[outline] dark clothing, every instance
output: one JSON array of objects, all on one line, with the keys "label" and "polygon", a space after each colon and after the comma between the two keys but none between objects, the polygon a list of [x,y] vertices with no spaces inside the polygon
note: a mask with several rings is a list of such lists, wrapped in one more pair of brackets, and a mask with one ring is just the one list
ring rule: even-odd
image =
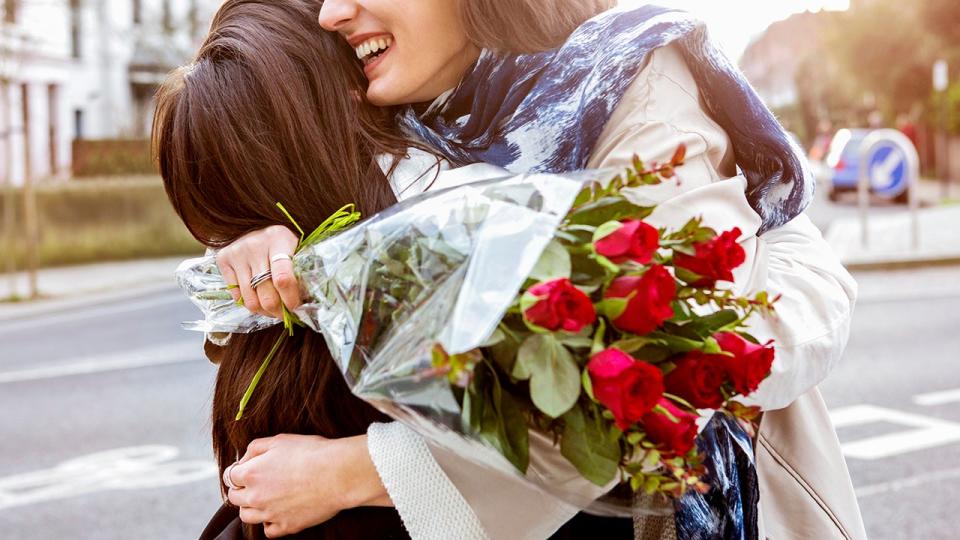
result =
[{"label": "dark clothing", "polygon": [[[396,510],[389,508],[371,508],[352,509],[342,512],[322,525],[285,537],[294,540],[404,540],[409,539]],[[217,511],[198,540],[260,540],[265,539],[262,526],[245,527],[240,520],[238,508],[225,504]],[[252,531],[254,535],[248,535],[248,531]]]}]

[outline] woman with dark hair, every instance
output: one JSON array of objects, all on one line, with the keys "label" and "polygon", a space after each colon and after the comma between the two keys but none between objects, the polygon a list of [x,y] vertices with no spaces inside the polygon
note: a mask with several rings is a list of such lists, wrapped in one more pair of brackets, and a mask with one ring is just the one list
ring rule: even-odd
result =
[{"label": "woman with dark hair", "polygon": [[[679,172],[684,181],[637,193],[697,213],[712,208],[731,215],[747,208],[742,243],[752,257],[753,279],[744,286],[783,294],[779,320],[757,332],[778,342],[778,356],[773,375],[761,388],[756,401],[766,412],[756,443],[762,520],[742,513],[718,519],[723,530],[749,538],[767,531],[772,537],[789,536],[798,523],[818,537],[862,537],[862,524],[836,438],[816,386],[839,359],[847,340],[856,287],[802,211],[812,195],[811,176],[785,132],[731,63],[712,47],[702,26],[680,12],[645,5],[611,11],[573,29],[610,3],[567,0],[325,0],[320,16],[322,27],[339,33],[355,50],[368,81],[367,99],[380,106],[402,106],[404,126],[455,164],[487,161],[516,172],[628,166],[636,151],[647,161],[665,162],[680,143],[688,146],[687,163]],[[544,538],[578,510],[505,478],[485,475],[460,458],[430,447],[429,452],[408,450],[424,443],[399,427],[374,424],[368,432],[368,449],[389,494],[407,524],[420,523],[426,531],[434,521],[425,504],[435,490],[453,483],[489,536],[509,538]],[[323,444],[296,447],[273,440],[269,449],[255,448],[235,469],[248,477],[246,493],[274,493],[272,499],[256,505],[278,515],[295,515],[313,524],[334,501],[317,496],[306,513],[283,504],[280,493],[305,491],[301,477],[274,475],[267,481],[254,478],[294,455],[319,451]],[[270,253],[289,253],[297,240],[291,233],[256,234],[224,250],[218,260],[223,273],[268,264]],[[255,313],[278,315],[281,300],[291,308],[301,303],[287,262],[270,263],[275,281],[254,290],[239,280],[244,299]],[[641,519],[636,533],[644,538],[673,535],[674,524]],[[744,512],[756,508],[755,484],[727,495],[744,498]],[[715,526],[705,521],[679,519],[678,528]],[[424,471],[439,464],[443,473],[426,482]],[[740,501],[728,499],[731,508],[740,508]]]},{"label": "woman with dark hair", "polygon": [[[192,234],[205,245],[218,249],[254,231],[287,223],[274,204],[281,200],[303,227],[313,229],[344,204],[355,203],[367,215],[396,203],[395,190],[378,164],[378,156],[403,156],[412,143],[398,135],[387,111],[369,106],[360,98],[365,85],[350,48],[343,41],[321,30],[315,22],[320,3],[314,0],[227,0],[215,16],[209,35],[192,64],[173,73],[158,92],[154,129],[155,152],[170,201]],[[282,344],[271,369],[264,374],[254,400],[240,421],[234,421],[235,409],[251,379],[283,328],[277,328],[246,335],[234,335],[215,355],[219,363],[212,412],[213,449],[222,474],[256,439],[286,433],[333,440],[324,459],[336,462],[341,471],[357,479],[342,512],[295,536],[299,538],[407,538],[397,512],[382,494],[382,487],[369,460],[348,460],[357,444],[365,451],[364,434],[370,424],[387,418],[351,394],[320,335],[300,331]],[[224,507],[205,537],[234,538],[263,538],[264,527],[239,524],[262,521],[254,510]],[[317,478],[313,489],[324,490],[324,479]],[[333,498],[347,493],[329,492]]]}]

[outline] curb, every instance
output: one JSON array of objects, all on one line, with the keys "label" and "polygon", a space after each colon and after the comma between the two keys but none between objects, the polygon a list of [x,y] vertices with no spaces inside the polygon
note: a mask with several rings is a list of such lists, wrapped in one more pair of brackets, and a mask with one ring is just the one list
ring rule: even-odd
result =
[{"label": "curb", "polygon": [[[24,318],[28,318],[89,307],[164,293],[176,293],[181,291],[175,284],[167,283],[133,286],[126,286],[121,290],[111,290],[87,291],[73,295],[48,298],[42,298],[37,300],[12,303],[0,303],[0,322],[7,322]],[[184,302],[190,301],[184,296]]]}]

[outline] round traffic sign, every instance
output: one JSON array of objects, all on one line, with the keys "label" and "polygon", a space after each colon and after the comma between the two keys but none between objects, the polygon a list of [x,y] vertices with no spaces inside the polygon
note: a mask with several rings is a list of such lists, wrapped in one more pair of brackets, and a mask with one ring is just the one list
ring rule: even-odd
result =
[{"label": "round traffic sign", "polygon": [[905,191],[908,186],[908,157],[906,151],[899,145],[891,141],[884,141],[874,146],[869,154],[866,164],[872,191],[884,197],[896,197]]}]

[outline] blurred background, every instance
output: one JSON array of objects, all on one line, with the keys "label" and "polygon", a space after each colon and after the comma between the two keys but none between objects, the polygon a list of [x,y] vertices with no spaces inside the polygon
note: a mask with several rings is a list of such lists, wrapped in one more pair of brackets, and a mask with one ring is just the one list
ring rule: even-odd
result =
[{"label": "blurred background", "polygon": [[[170,279],[180,259],[202,253],[170,209],[151,160],[148,141],[155,89],[169,71],[187,62],[205,34],[219,0],[0,0],[0,412],[0,530],[8,538],[195,538],[220,502],[210,447],[208,413],[214,369],[201,355],[200,337],[180,330],[179,323],[197,316]],[[871,539],[955,538],[953,501],[960,476],[960,336],[955,306],[960,299],[960,3],[955,0],[727,0],[659,0],[698,13],[808,154],[818,178],[818,196],[808,213],[861,284],[861,292],[847,357],[822,387],[837,426]],[[864,146],[872,134],[900,133],[900,146],[885,153]],[[910,154],[916,150],[919,179],[911,184]],[[869,189],[857,192],[861,172]]]}]

